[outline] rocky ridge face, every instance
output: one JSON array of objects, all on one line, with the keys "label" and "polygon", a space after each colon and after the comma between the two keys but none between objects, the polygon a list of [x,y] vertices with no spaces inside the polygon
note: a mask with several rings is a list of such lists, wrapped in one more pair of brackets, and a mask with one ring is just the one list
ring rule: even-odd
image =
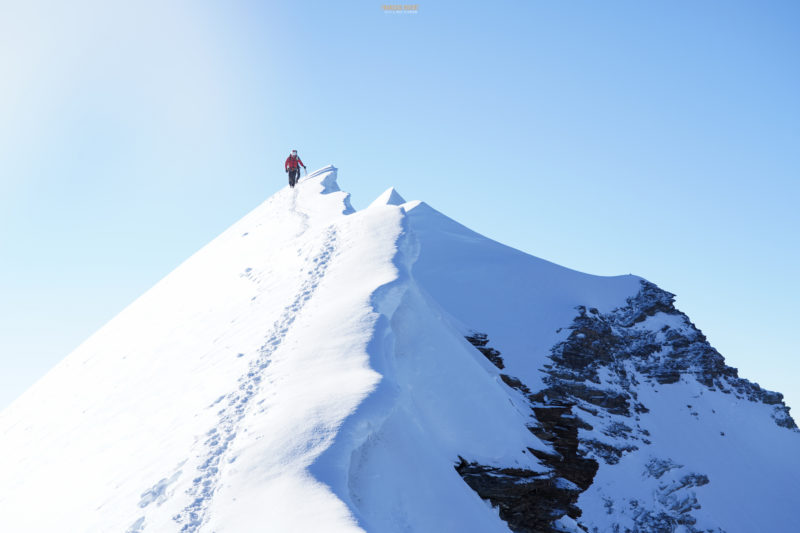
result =
[{"label": "rocky ridge face", "polygon": [[[582,512],[577,503],[581,493],[591,486],[599,468],[614,467],[624,455],[651,445],[650,434],[641,417],[650,410],[639,398],[642,386],[668,386],[683,380],[694,380],[710,391],[733,395],[737,398],[770,406],[773,422],[789,431],[799,431],[780,393],[768,391],[738,376],[738,370],[729,366],[685,314],[675,308],[673,295],[644,280],[638,293],[622,307],[606,313],[580,305],[565,340],[554,346],[543,369],[545,388],[534,392],[517,377],[501,373],[504,383],[528,399],[532,417],[528,429],[554,449],[552,454],[528,449],[552,470],[550,475],[480,465],[462,458],[455,468],[470,487],[500,510],[500,516],[516,532],[599,531],[592,524],[581,521]],[[630,520],[627,526],[615,526],[618,531],[670,532],[681,526],[686,532],[721,531],[717,529],[696,529],[694,511],[702,506],[694,489],[712,482],[704,473],[690,471],[666,457],[652,457],[641,475],[657,484],[653,497],[603,502],[608,514],[616,513],[621,505]],[[487,333],[471,333],[466,338],[500,370],[506,369],[501,353],[490,346]]]},{"label": "rocky ridge face", "polygon": [[[543,393],[547,396],[572,397],[578,406],[590,411],[601,408],[612,414],[635,417],[635,413],[645,412],[647,408],[637,401],[634,385],[638,385],[637,378],[664,384],[675,383],[685,377],[691,377],[711,391],[719,391],[739,398],[774,406],[772,417],[779,426],[793,429],[797,428],[780,393],[764,390],[757,384],[739,377],[737,369],[726,365],[723,357],[708,342],[706,338],[685,315],[674,307],[674,296],[651,283],[643,281],[641,290],[622,307],[604,315],[593,308],[579,307],[568,338],[554,347],[550,357],[552,363],[543,369],[548,376],[545,381],[549,386]],[[661,313],[662,322],[656,330],[647,320]],[[583,385],[588,381],[597,386]]]},{"label": "rocky ridge face", "polygon": [[[528,448],[528,452],[533,454],[551,469],[548,475],[517,468],[499,468],[468,461],[461,457],[455,468],[469,486],[484,499],[488,500],[499,509],[500,517],[507,522],[513,531],[526,533],[556,531],[553,525],[565,516],[578,520],[582,513],[576,504],[580,494],[590,486],[598,467],[597,461],[586,457],[584,452],[579,451],[578,428],[588,426],[571,412],[571,406],[556,404],[542,405],[536,403],[536,396],[518,379],[502,372],[500,376],[506,385],[520,393],[528,400],[532,410],[532,423],[527,427],[530,431],[552,446],[553,452],[548,453]],[[473,333],[465,338],[501,370],[505,368],[500,351],[488,346],[488,335],[481,333]]]}]

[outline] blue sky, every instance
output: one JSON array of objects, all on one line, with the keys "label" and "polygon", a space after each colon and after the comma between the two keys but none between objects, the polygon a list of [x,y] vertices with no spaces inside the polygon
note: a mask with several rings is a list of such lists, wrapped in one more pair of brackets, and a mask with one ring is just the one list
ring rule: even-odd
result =
[{"label": "blue sky", "polygon": [[800,6],[796,1],[630,1],[418,2],[417,14],[385,14],[381,2],[148,2],[5,2],[0,10],[0,409],[102,325],[191,254],[285,184],[283,159],[295,147],[311,169],[333,162],[340,170],[340,183],[359,209],[392,184],[408,199],[420,199],[487,236],[565,266],[600,275],[636,273],[679,295],[677,301],[741,375],[787,395],[789,405],[800,405],[793,305],[798,300],[800,157]]}]

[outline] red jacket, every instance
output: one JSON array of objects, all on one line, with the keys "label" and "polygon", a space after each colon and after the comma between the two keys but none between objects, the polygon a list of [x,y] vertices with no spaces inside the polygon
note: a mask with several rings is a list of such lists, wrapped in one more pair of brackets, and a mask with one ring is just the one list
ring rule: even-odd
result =
[{"label": "red jacket", "polygon": [[285,170],[294,169],[298,169],[298,164],[304,168],[306,168],[302,161],[299,157],[294,158],[290,155],[287,159],[285,163]]}]

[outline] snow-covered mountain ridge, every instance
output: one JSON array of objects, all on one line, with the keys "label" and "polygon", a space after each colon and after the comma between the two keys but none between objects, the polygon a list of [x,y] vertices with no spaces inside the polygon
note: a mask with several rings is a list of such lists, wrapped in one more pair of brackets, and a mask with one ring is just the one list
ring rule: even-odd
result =
[{"label": "snow-covered mountain ridge", "polygon": [[358,213],[336,183],[336,168],[327,167],[273,196],[181,265],[77,349],[0,415],[0,531],[231,531],[793,531],[800,435],[780,396],[738,377],[686,316],[674,308],[672,295],[635,276],[597,277],[570,270],[485,239],[421,202],[407,202],[392,188]]}]

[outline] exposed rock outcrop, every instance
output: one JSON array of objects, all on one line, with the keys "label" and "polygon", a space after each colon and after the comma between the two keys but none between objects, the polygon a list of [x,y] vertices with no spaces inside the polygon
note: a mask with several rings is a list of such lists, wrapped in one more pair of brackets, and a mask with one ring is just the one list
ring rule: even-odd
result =
[{"label": "exposed rock outcrop", "polygon": [[[500,515],[514,532],[559,531],[559,519],[569,516],[582,530],[593,531],[591,524],[578,521],[582,513],[577,504],[580,494],[591,486],[601,464],[613,467],[628,453],[650,445],[650,434],[640,418],[650,410],[638,397],[642,386],[658,387],[684,381],[695,381],[710,391],[717,391],[772,407],[772,417],[776,424],[793,431],[799,431],[780,393],[763,390],[758,384],[739,378],[737,369],[730,367],[685,314],[675,308],[673,295],[644,280],[638,294],[626,300],[626,305],[605,313],[580,305],[565,340],[552,347],[548,364],[543,366],[545,388],[535,391],[517,377],[501,373],[502,382],[519,392],[529,402],[533,420],[528,429],[542,441],[552,446],[553,453],[528,450],[552,470],[550,474],[481,465],[460,457],[456,469],[474,491],[500,509]],[[693,472],[667,458],[652,458],[641,475],[659,481],[652,496],[617,501],[607,499],[606,510],[624,515],[635,530],[652,532],[673,531],[680,527],[689,532],[698,531],[693,511],[701,507],[694,489],[712,482],[705,474]],[[465,338],[501,371],[507,368],[500,352],[491,347],[486,333],[472,333]],[[691,405],[686,405],[692,416],[699,416]]]},{"label": "exposed rock outcrop", "polygon": [[[584,458],[579,449],[578,431],[580,427],[592,429],[574,415],[570,406],[555,404],[542,405],[527,386],[518,378],[501,373],[500,377],[506,385],[516,390],[528,400],[537,423],[530,425],[528,429],[553,448],[553,453],[529,449],[539,460],[550,468],[550,473],[543,474],[517,468],[500,468],[469,462],[461,457],[455,468],[465,481],[476,493],[499,509],[500,517],[507,522],[513,531],[522,533],[555,532],[554,522],[565,516],[575,519],[580,518],[581,512],[576,503],[581,493],[590,486],[599,466],[595,460]],[[501,352],[488,346],[488,335],[481,333],[473,333],[466,338],[500,369],[504,368]]]},{"label": "exposed rock outcrop", "polygon": [[[717,390],[753,401],[775,406],[772,415],[778,425],[793,429],[797,427],[780,393],[764,390],[757,384],[738,377],[737,369],[726,365],[724,359],[687,317],[674,307],[674,296],[643,280],[641,290],[627,301],[627,305],[605,314],[580,306],[567,339],[554,347],[551,354],[552,365],[546,365],[548,388],[541,393],[545,396],[559,398],[589,410],[600,408],[609,413],[632,417],[638,412],[646,412],[647,407],[637,401],[635,390],[637,376],[663,385],[677,382],[683,377],[692,377],[710,390]],[[646,321],[660,313],[670,318],[651,325]]]},{"label": "exposed rock outcrop", "polygon": [[469,486],[482,498],[488,500],[499,509],[500,516],[514,532],[533,533],[554,531],[551,523],[566,514],[573,518],[579,517],[581,512],[575,504],[581,489],[565,479],[521,469],[492,467],[471,462],[459,457],[460,461],[455,468]]},{"label": "exposed rock outcrop", "polygon": [[499,369],[504,369],[505,367],[503,360],[499,351],[491,347],[487,346],[488,342],[488,335],[484,333],[474,332],[464,338],[474,346],[491,362]]}]

